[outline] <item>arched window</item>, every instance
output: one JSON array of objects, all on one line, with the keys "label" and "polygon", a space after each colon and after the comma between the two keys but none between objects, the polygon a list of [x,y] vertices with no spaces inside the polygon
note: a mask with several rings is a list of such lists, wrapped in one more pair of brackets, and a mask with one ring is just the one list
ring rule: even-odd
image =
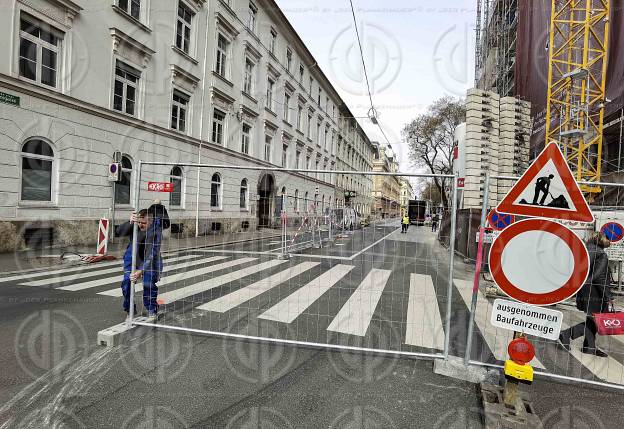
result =
[{"label": "arched window", "polygon": [[240,189],[240,196],[239,200],[240,202],[239,204],[241,209],[247,209],[248,195],[248,184],[247,179],[243,179],[241,182]]},{"label": "arched window", "polygon": [[52,147],[44,141],[39,139],[31,139],[24,144],[22,148],[22,161],[21,200],[26,201],[52,201],[52,194],[54,175],[54,153]]},{"label": "arched window", "polygon": [[308,192],[307,191],[304,195],[304,203],[305,211],[308,212],[309,212],[308,196]]},{"label": "arched window", "polygon": [[211,189],[210,202],[211,208],[221,208],[221,176],[217,173],[213,173],[211,181]]},{"label": "arched window", "polygon": [[129,156],[124,154],[121,160],[121,177],[120,181],[115,184],[115,204],[130,204],[131,194],[130,195],[131,190],[132,162]]},{"label": "arched window", "polygon": [[299,201],[299,193],[298,189],[296,189],[294,195],[294,202],[295,212],[299,212],[300,208]]},{"label": "arched window", "polygon": [[182,207],[183,189],[183,172],[180,166],[176,166],[171,169],[170,175],[170,181],[172,184],[173,191],[170,194],[170,207]]}]

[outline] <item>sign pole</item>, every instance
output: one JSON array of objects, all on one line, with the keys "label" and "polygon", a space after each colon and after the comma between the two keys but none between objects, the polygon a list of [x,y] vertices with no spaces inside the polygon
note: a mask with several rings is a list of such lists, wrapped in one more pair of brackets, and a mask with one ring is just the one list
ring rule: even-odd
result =
[{"label": "sign pole", "polygon": [[[136,270],[137,253],[138,249],[138,225],[135,221],[133,225],[132,257],[131,275],[130,294],[130,302],[128,312],[129,316],[127,322],[128,327],[132,327],[132,321],[135,315],[134,313],[135,281],[132,276]],[[138,166],[138,172],[134,188],[135,193],[134,196],[134,210],[138,213],[140,200],[139,199],[141,178],[142,166],[142,161],[139,159]]]},{"label": "sign pole", "polygon": [[456,173],[453,179],[453,187],[451,207],[451,230],[449,246],[449,269],[447,291],[446,322],[445,326],[444,355],[444,359],[448,360],[450,344],[450,332],[451,320],[452,302],[454,257],[455,255],[455,244],[457,220],[458,198],[458,174]]},{"label": "sign pole", "polygon": [[480,223],[479,234],[479,239],[477,252],[477,256],[473,286],[471,308],[469,316],[467,340],[465,355],[463,364],[468,365],[470,360],[474,328],[474,324],[479,288],[479,278],[481,273],[481,269],[483,254],[483,244],[485,229],[487,208],[489,199],[490,173],[486,171],[485,185]]}]

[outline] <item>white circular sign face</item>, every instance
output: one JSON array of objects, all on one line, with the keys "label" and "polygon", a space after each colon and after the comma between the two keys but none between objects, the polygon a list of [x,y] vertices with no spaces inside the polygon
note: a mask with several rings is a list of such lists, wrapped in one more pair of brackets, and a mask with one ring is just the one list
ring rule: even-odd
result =
[{"label": "white circular sign face", "polygon": [[544,219],[526,219],[515,223],[504,229],[494,242],[490,250],[489,263],[492,276],[499,288],[510,297],[524,303],[536,305],[551,305],[567,299],[576,294],[586,280],[589,272],[589,256],[583,241],[569,229],[558,223]]},{"label": "white circular sign face", "polygon": [[569,280],[574,271],[574,257],[566,242],[558,236],[549,232],[532,230],[518,234],[509,241],[505,247],[501,259],[502,270],[511,283],[520,289],[541,294],[549,293],[557,290]]}]

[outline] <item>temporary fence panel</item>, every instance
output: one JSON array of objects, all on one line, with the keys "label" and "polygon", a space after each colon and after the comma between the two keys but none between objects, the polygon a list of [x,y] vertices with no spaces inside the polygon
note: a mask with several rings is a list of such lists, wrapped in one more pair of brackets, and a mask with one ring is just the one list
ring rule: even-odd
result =
[{"label": "temporary fence panel", "polygon": [[[576,297],[550,307],[563,313],[564,343],[571,334],[569,351],[559,341],[529,336],[530,341],[535,346],[536,355],[531,363],[539,375],[585,383],[609,386],[619,388],[624,388],[624,336],[595,336],[595,347],[592,341],[592,333],[595,329],[593,313],[577,308]],[[513,335],[512,331],[495,327],[490,322],[495,298],[511,299],[504,295],[489,278],[487,267],[480,277],[476,295],[473,294],[474,277],[456,278],[455,285],[466,306],[470,308],[475,296],[475,301],[472,326],[474,334],[470,339],[467,358],[473,364],[500,367],[507,358],[507,346]],[[624,184],[614,183],[602,183],[600,193],[593,196],[589,203],[596,222],[588,224],[558,220],[584,241],[591,240],[595,231],[606,230],[613,249],[618,248],[624,232],[624,197]],[[485,200],[483,208],[487,213],[494,208],[486,202],[500,202],[517,179],[508,177],[488,177],[490,198]],[[624,300],[615,277],[609,275],[604,283],[591,290],[594,295],[603,288],[612,298],[616,311],[624,311]],[[621,253],[606,248],[611,264],[611,274],[618,269]],[[543,202],[546,206],[556,196],[551,196]],[[489,249],[484,249],[483,258],[487,261]],[[607,357],[600,357],[600,351],[606,352]],[[604,297],[593,296],[600,303]],[[583,346],[588,346],[587,353],[583,352]],[[596,253],[590,252],[590,260]],[[516,221],[524,218],[516,216]],[[593,346],[599,350],[598,356]],[[604,302],[609,302],[605,295]]]},{"label": "temporary fence panel", "polygon": [[[160,248],[164,269],[161,274],[145,275],[135,285],[137,313],[129,323],[151,325],[162,328],[240,338],[334,348],[348,351],[361,350],[416,356],[441,356],[449,353],[451,343],[448,329],[451,318],[452,285],[454,246],[442,246],[437,228],[442,218],[452,218],[451,227],[446,230],[454,244],[455,224],[453,197],[456,193],[454,176],[407,175],[264,168],[258,167],[181,164],[176,166],[200,183],[200,196],[195,205],[185,206],[184,186],[173,185],[173,193],[158,193],[148,190],[148,182],[171,182],[172,163],[141,163],[135,190],[135,207],[149,207],[157,197],[166,208],[171,226],[161,240],[157,234],[137,232],[136,261],[148,261],[140,253]],[[415,188],[400,204],[400,192],[402,180]],[[159,317],[155,322],[139,317],[157,308]],[[100,293],[121,297],[122,289],[111,289]],[[403,233],[402,215],[414,218]],[[410,200],[422,201],[414,208],[410,214]],[[153,220],[151,214],[146,227],[148,232]],[[146,247],[141,244],[143,235],[147,240]],[[146,265],[146,270],[161,268]]]}]

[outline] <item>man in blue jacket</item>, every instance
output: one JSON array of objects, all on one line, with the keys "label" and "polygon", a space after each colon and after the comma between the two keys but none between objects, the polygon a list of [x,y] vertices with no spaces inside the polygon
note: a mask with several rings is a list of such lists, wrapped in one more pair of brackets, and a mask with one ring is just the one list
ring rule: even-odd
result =
[{"label": "man in blue jacket", "polygon": [[[130,241],[124,255],[124,278],[121,285],[124,298],[123,303],[123,309],[129,314],[130,296],[130,288],[133,282],[143,279],[143,301],[149,323],[157,320],[158,306],[157,300],[158,290],[157,285],[163,270],[163,264],[160,252],[162,240],[162,231],[170,226],[168,214],[164,206],[158,201],[146,210],[142,210],[137,213],[132,213],[129,221],[119,226],[116,231],[118,236],[130,236]],[[139,229],[137,237],[137,251],[134,271],[132,265],[132,242],[133,230],[135,222]]]}]

